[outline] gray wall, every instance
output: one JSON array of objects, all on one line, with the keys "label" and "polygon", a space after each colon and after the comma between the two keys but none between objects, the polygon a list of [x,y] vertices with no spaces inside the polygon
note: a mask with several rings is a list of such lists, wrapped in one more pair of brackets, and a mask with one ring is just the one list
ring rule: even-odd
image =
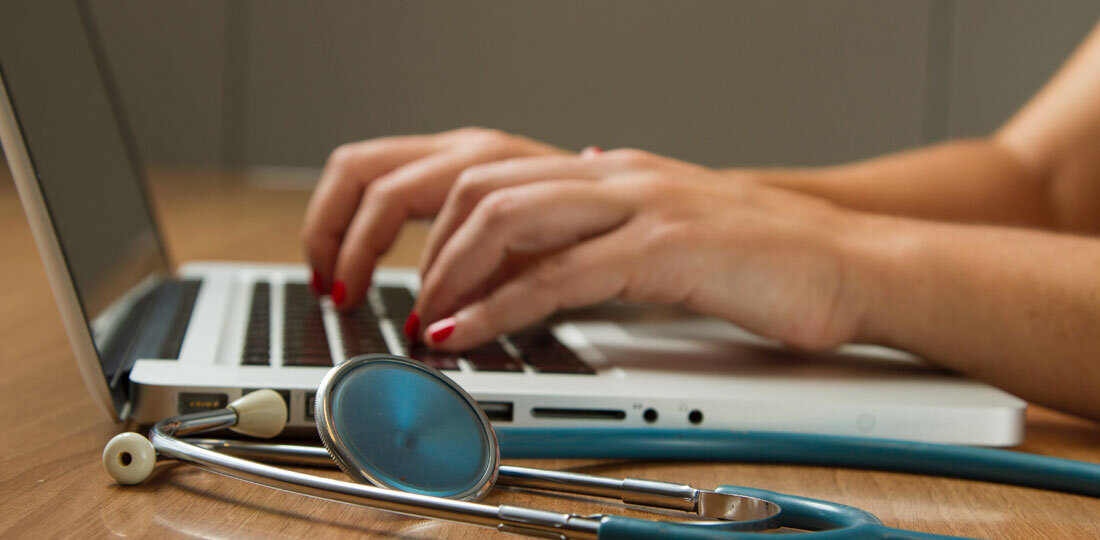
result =
[{"label": "gray wall", "polygon": [[319,166],[331,148],[341,142],[392,133],[430,132],[473,123],[519,132],[570,148],[635,146],[711,165],[827,163],[859,158],[953,136],[981,135],[996,127],[1046,79],[1100,16],[1100,2],[959,1],[883,2],[874,0],[784,1],[507,1],[417,2],[330,0],[312,2],[203,0],[184,3],[132,0],[93,3],[130,117],[147,162],[161,164],[232,166]]}]

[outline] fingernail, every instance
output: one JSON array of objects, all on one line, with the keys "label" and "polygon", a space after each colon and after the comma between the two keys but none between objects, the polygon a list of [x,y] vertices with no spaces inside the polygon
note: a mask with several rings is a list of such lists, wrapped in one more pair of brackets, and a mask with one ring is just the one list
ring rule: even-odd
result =
[{"label": "fingernail", "polygon": [[427,328],[427,332],[433,343],[440,343],[449,337],[454,331],[456,321],[454,317],[448,317],[432,324]]},{"label": "fingernail", "polygon": [[419,334],[420,326],[420,320],[416,311],[412,311],[406,320],[404,324],[403,330],[406,337],[409,341],[415,342]]},{"label": "fingernail", "polygon": [[346,289],[345,284],[341,281],[336,281],[332,287],[331,296],[334,303],[337,307],[341,306],[344,302],[346,298]]},{"label": "fingernail", "polygon": [[588,157],[596,155],[601,153],[604,151],[601,147],[592,145],[594,146],[589,146],[583,149],[581,153],[582,157]]},{"label": "fingernail", "polygon": [[319,295],[323,294],[323,282],[321,277],[319,273],[315,270],[313,270],[310,285],[311,290],[315,295]]}]

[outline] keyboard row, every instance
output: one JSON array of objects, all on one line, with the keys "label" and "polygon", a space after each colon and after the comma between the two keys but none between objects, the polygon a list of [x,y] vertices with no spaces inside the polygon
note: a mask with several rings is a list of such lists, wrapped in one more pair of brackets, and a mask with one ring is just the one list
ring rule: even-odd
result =
[{"label": "keyboard row", "polygon": [[[547,326],[536,326],[503,338],[519,355],[515,355],[497,340],[460,354],[428,349],[424,345],[404,343],[408,356],[440,370],[458,370],[460,358],[465,359],[474,370],[494,372],[522,372],[526,364],[539,373],[592,374],[596,372],[558,340]],[[301,283],[284,284],[283,331],[283,364],[289,366],[333,366],[332,355],[324,325],[322,308],[317,298]],[[397,327],[406,320],[414,305],[414,298],[407,288],[384,286],[377,288],[378,307],[366,301],[355,310],[338,313],[339,334],[346,357],[370,353],[390,352],[380,326],[380,315],[388,319]],[[257,281],[253,286],[249,316],[241,362],[246,365],[270,365],[271,284]]]}]

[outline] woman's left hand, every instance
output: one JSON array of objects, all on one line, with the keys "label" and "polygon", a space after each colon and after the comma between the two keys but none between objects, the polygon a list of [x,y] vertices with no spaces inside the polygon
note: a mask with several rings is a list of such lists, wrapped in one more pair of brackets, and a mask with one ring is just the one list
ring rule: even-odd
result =
[{"label": "woman's left hand", "polygon": [[[860,214],[842,210],[822,200],[636,150],[619,150],[598,154],[521,158],[468,168],[453,187],[430,233],[422,266],[423,285],[415,309],[421,320],[430,323],[422,335],[431,347],[459,351],[538,321],[558,309],[578,307],[615,299],[647,303],[680,304],[702,313],[722,317],[755,332],[804,349],[825,349],[856,337],[865,307],[865,277],[857,274]],[[529,262],[518,270],[511,268],[516,257]]]}]

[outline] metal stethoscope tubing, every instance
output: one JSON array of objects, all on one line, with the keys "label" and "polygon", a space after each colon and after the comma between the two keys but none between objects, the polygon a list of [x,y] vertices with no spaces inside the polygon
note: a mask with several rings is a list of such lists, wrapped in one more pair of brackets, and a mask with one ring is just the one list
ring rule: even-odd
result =
[{"label": "metal stethoscope tubing", "polygon": [[[680,538],[736,538],[746,530],[772,529],[778,526],[779,507],[772,502],[737,493],[722,493],[696,489],[686,485],[643,480],[605,478],[581,474],[504,466],[498,482],[512,486],[615,498],[625,503],[692,512],[698,516],[709,517],[720,515],[746,521],[724,521],[661,522],[611,515],[587,515],[567,514],[505,505],[495,506],[400,491],[310,475],[244,459],[231,454],[241,455],[288,464],[333,466],[322,448],[216,440],[187,440],[183,436],[233,427],[238,423],[238,414],[232,408],[173,417],[156,424],[150,432],[151,450],[164,457],[184,462],[230,477],[299,494],[415,516],[489,527],[515,534],[583,539],[634,537],[641,532]],[[851,509],[867,518],[859,520],[877,524],[878,520],[865,512]]]},{"label": "metal stethoscope tubing", "polygon": [[[737,522],[753,530],[774,528],[776,521],[771,518],[778,514],[779,507],[766,500],[750,497],[737,497],[700,489],[684,484],[630,478],[622,479],[567,472],[500,465],[496,485],[615,499],[624,504],[686,512],[702,518]],[[320,446],[295,445],[223,439],[181,439],[199,447],[242,458],[268,463],[316,467],[337,468],[327,450]]]}]

